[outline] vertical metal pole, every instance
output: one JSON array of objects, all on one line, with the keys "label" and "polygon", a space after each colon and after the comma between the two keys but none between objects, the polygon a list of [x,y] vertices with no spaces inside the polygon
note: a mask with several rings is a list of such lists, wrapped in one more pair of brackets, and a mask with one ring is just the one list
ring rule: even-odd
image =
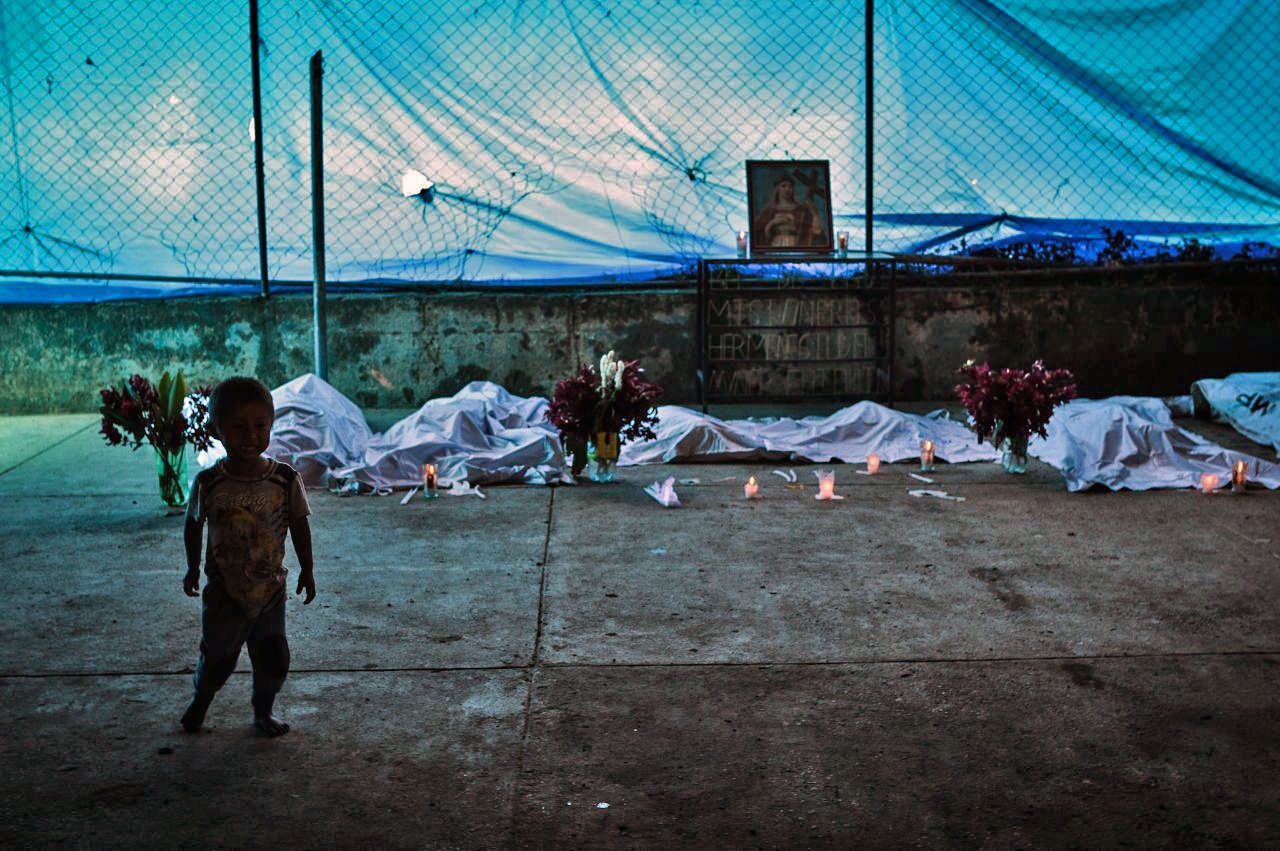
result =
[{"label": "vertical metal pole", "polygon": [[873,36],[874,16],[874,0],[865,0],[865,174],[866,197],[865,202],[865,253],[870,254],[873,249],[873,137],[874,88],[873,83],[874,57],[874,40]]},{"label": "vertical metal pole", "polygon": [[268,270],[265,192],[264,183],[264,156],[261,90],[259,11],[258,0],[249,0],[252,83],[252,113],[256,187],[259,259],[262,297],[268,297],[270,293]]},{"label": "vertical metal pole", "polygon": [[312,220],[313,238],[313,326],[316,375],[327,380],[325,277],[323,131],[322,85],[323,66],[322,52],[318,51],[310,58]]},{"label": "vertical metal pole", "polygon": [[697,342],[697,365],[695,373],[697,399],[703,413],[707,413],[707,404],[705,388],[705,377],[708,329],[706,320],[709,279],[709,268],[705,258],[698,258],[698,282],[695,338]]}]

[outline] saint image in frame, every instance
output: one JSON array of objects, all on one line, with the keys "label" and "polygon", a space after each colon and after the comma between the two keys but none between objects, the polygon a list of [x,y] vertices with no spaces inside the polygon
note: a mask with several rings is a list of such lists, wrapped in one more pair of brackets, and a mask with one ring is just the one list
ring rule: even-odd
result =
[{"label": "saint image in frame", "polygon": [[746,160],[746,173],[750,229],[750,245],[752,253],[825,253],[833,250],[832,213],[830,199],[829,160]]}]

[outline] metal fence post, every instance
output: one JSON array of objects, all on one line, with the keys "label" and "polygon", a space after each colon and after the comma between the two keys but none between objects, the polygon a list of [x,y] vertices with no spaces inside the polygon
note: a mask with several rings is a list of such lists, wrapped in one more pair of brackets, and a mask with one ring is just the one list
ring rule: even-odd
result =
[{"label": "metal fence post", "polygon": [[322,379],[327,379],[325,280],[323,132],[322,84],[323,68],[322,51],[317,51],[310,59],[312,219],[313,243],[313,326],[315,361],[315,373]]},{"label": "metal fence post", "polygon": [[252,83],[252,113],[255,166],[255,179],[257,204],[258,241],[261,288],[263,298],[270,296],[270,288],[268,271],[264,163],[261,87],[259,11],[258,0],[249,0]]},{"label": "metal fence post", "polygon": [[864,227],[865,237],[865,251],[869,256],[873,250],[873,133],[874,89],[873,85],[874,49],[873,27],[874,23],[874,0],[865,0],[865,46],[864,50],[865,82],[865,219]]}]

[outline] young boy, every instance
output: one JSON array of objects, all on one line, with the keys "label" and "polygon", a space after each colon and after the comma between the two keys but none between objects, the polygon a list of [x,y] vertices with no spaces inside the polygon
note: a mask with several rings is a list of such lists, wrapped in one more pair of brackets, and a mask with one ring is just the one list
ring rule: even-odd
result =
[{"label": "young boy", "polygon": [[254,378],[234,377],[219,383],[211,395],[209,416],[213,430],[224,446],[228,457],[197,474],[188,507],[184,538],[188,568],[182,585],[187,596],[199,596],[201,527],[208,522],[208,548],[205,564],[206,581],[202,603],[200,655],[194,676],[195,696],[180,721],[186,732],[199,732],[212,699],[236,667],[242,645],[247,644],[253,670],[252,704],[257,728],[269,737],[287,734],[289,726],[272,715],[273,702],[288,673],[290,657],[285,631],[286,571],[283,565],[285,536],[290,534],[301,569],[296,593],[306,592],[305,605],[315,598],[308,505],[299,474],[292,467],[264,457],[274,418],[273,400],[266,386]]}]

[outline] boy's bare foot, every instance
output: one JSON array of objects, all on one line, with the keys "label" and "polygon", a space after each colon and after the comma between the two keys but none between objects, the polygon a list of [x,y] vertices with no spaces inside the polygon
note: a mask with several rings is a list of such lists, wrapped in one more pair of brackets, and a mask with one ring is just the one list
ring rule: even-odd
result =
[{"label": "boy's bare foot", "polygon": [[182,716],[180,720],[181,725],[187,733],[196,733],[200,732],[211,701],[200,697],[196,696]]},{"label": "boy's bare foot", "polygon": [[268,715],[255,717],[254,725],[264,734],[269,737],[277,737],[285,734],[289,732],[291,726],[269,714]]}]

